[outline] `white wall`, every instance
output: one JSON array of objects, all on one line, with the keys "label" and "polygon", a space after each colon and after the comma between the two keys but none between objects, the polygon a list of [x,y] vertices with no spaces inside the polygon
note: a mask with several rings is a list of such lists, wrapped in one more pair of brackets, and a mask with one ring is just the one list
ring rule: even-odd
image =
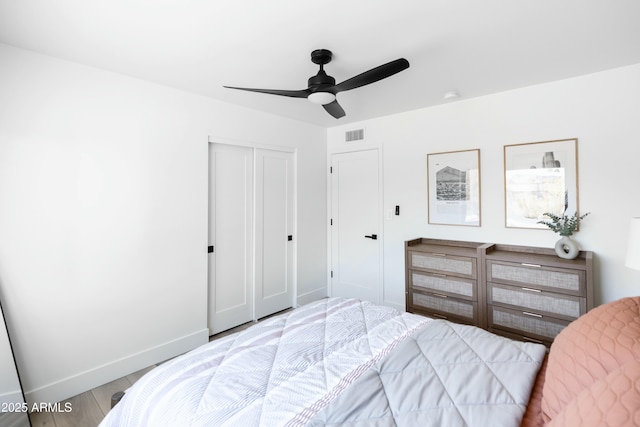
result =
[{"label": "white wall", "polygon": [[[640,145],[640,64],[571,79],[448,104],[329,129],[328,134],[328,148],[330,152],[344,147],[344,131],[365,127],[366,141],[361,144],[380,144],[383,148],[385,210],[400,204],[401,215],[385,221],[384,240],[384,300],[387,304],[404,307],[404,276],[403,241],[413,238],[425,237],[552,247],[559,236],[548,230],[504,228],[503,145],[578,137],[580,212],[592,212],[582,223],[580,232],[574,235],[582,248],[595,252],[595,298],[597,304],[640,293],[640,272],[625,268],[624,263],[629,221],[632,216],[640,216],[640,200],[638,196]],[[426,182],[426,154],[478,148],[481,153],[481,181],[482,227],[429,225],[427,221]]]},{"label": "white wall", "polygon": [[[207,143],[209,136],[265,144],[296,147],[298,163],[298,301],[302,303],[326,295],[326,152],[342,148],[343,131],[365,126],[368,143],[383,146],[384,208],[400,205],[402,214],[384,222],[384,271],[385,303],[404,306],[403,241],[417,236],[552,247],[557,237],[549,231],[504,228],[503,175],[503,145],[575,137],[579,138],[580,210],[591,213],[576,236],[582,247],[596,253],[596,301],[603,302],[638,293],[640,274],[623,266],[629,217],[640,216],[640,204],[635,183],[640,181],[640,116],[640,65],[493,95],[329,129],[324,129],[204,98],[127,77],[0,45],[0,290],[29,401],[57,401],[179,353],[206,341]],[[477,148],[481,149],[482,228],[428,225],[425,180],[427,153]]]},{"label": "white wall", "polygon": [[0,292],[10,328],[27,397],[32,402],[55,402],[197,346],[207,340],[207,188],[209,136],[296,148],[298,164],[298,293],[300,301],[326,295],[326,186],[325,177],[326,129],[226,104],[135,79],[0,45],[0,276]]}]

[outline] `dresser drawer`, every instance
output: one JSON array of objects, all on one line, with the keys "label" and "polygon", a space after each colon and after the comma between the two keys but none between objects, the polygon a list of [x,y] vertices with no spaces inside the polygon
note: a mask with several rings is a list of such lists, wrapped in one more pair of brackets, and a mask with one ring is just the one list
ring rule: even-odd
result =
[{"label": "dresser drawer", "polygon": [[488,303],[513,306],[516,310],[520,308],[542,314],[555,315],[570,321],[576,319],[582,314],[586,312],[586,300],[582,298],[524,287],[517,287],[489,283],[487,284],[488,294]]},{"label": "dresser drawer", "polygon": [[434,272],[439,272],[475,279],[477,274],[476,259],[472,258],[436,253],[410,252],[410,268],[415,269],[422,269]]},{"label": "dresser drawer", "polygon": [[460,278],[453,276],[449,276],[432,273],[427,273],[411,271],[411,286],[415,289],[419,289],[432,292],[445,294],[469,300],[477,300],[477,283],[475,280]]},{"label": "dresser drawer", "polygon": [[433,311],[440,315],[439,317],[447,318],[451,317],[461,319],[467,322],[477,323],[477,304],[473,302],[461,300],[454,298],[450,298],[445,295],[426,293],[412,293],[412,301],[415,309],[425,308],[428,311]]},{"label": "dresser drawer", "polygon": [[581,270],[562,269],[533,264],[523,263],[512,263],[487,260],[487,282],[507,284],[532,288],[541,289],[578,296],[585,296],[585,272]]},{"label": "dresser drawer", "polygon": [[558,333],[567,326],[571,322],[521,310],[514,310],[492,305],[488,305],[488,327],[493,328],[501,329],[518,334],[529,334],[534,338],[548,341],[552,341]]}]

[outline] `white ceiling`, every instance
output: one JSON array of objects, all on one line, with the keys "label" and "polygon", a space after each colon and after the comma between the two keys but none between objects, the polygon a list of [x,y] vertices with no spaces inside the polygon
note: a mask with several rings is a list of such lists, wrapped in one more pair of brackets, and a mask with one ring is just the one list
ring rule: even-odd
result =
[{"label": "white ceiling", "polygon": [[[0,42],[177,88],[186,91],[328,127],[443,103],[443,93],[455,89],[464,99],[628,65],[640,63],[640,0],[627,0],[351,0],[55,0],[0,0]],[[319,107],[305,100],[223,89],[223,85],[277,89],[306,89],[308,78],[316,73],[319,67],[310,61],[310,51],[320,48],[332,50],[334,58],[324,69],[339,82],[381,64],[404,56],[411,64],[410,68],[385,80],[337,95],[347,117],[336,120]]]}]

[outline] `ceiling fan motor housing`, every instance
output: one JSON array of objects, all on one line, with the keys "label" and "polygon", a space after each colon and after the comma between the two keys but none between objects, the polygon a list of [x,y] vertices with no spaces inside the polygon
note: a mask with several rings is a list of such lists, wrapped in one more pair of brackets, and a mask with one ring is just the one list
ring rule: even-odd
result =
[{"label": "ceiling fan motor housing", "polygon": [[309,78],[308,81],[308,88],[312,93],[320,91],[336,94],[334,90],[326,90],[334,86],[336,82],[334,78],[326,74],[323,68],[323,66],[331,61],[332,57],[332,52],[325,49],[318,49],[311,52],[311,59],[313,63],[320,65],[320,69],[316,75]]},{"label": "ceiling fan motor housing", "polygon": [[336,79],[326,74],[325,70],[320,70],[316,75],[309,78],[308,83],[308,89],[312,91],[312,92],[321,91],[325,88],[329,88],[335,86]]}]

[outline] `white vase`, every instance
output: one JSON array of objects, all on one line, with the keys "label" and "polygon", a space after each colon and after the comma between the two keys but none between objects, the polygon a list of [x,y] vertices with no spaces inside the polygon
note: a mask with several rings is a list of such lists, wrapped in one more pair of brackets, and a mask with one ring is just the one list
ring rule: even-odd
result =
[{"label": "white vase", "polygon": [[579,252],[579,248],[577,243],[569,236],[563,236],[555,243],[555,251],[559,257],[566,259],[573,259],[577,257]]}]

